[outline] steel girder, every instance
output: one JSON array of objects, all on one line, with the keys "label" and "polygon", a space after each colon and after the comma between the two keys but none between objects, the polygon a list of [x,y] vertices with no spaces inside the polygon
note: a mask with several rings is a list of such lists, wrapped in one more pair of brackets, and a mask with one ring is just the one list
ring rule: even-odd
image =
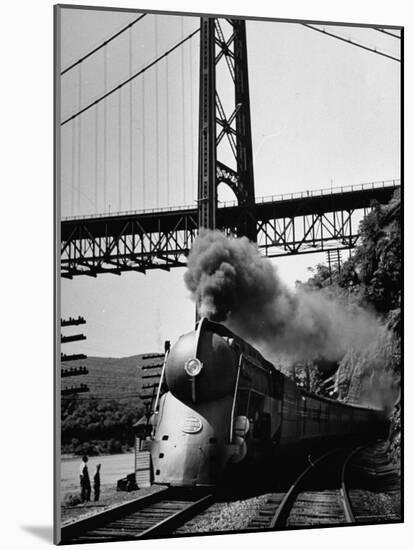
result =
[{"label": "steel girder", "polygon": [[[118,234],[113,234],[110,219],[106,223],[106,235],[95,234],[93,221],[79,220],[68,240],[62,243],[61,273],[63,277],[70,278],[77,275],[95,276],[101,273],[110,273],[119,275],[123,272],[132,271],[144,273],[150,269],[170,270],[170,268],[186,266],[186,260],[192,244],[198,233],[195,211],[180,215],[176,226],[170,230],[144,231],[139,219],[126,221]],[[358,230],[357,223],[352,221],[355,211],[341,211],[284,218],[266,219],[257,221],[258,233],[257,245],[266,256],[272,257],[321,251],[333,247],[343,249],[354,247],[358,238]],[[250,216],[249,210],[245,211],[240,207],[235,207],[232,211],[227,224],[225,214],[230,214],[219,209],[219,228],[230,236],[236,236],[242,226]]]},{"label": "steel girder", "polygon": [[[256,240],[256,225],[254,215],[255,206],[249,92],[245,21],[239,20],[220,20],[216,18],[201,17],[200,63],[200,92],[199,137],[198,204],[198,217],[200,227],[215,229],[217,225],[217,187],[221,182],[229,185],[237,199],[238,205],[250,210],[250,214],[238,229],[237,233],[246,235],[252,240]],[[232,108],[226,112],[225,102],[216,81],[216,67],[220,62],[225,63],[234,87],[234,98]],[[221,144],[228,141],[235,169],[217,160],[223,153]]]},{"label": "steel girder", "polygon": [[[61,227],[61,275],[68,278],[78,275],[95,276],[100,273],[120,274],[127,271],[145,272],[149,269],[167,269],[186,266],[188,253],[198,233],[198,223],[197,208],[182,210],[65,220]],[[256,204],[258,247],[267,256],[271,257],[311,253],[331,249],[352,249],[358,240],[358,220],[370,209],[373,200],[387,204],[398,185],[385,187],[263,202]],[[251,219],[251,209],[240,206],[231,206],[217,209],[217,227],[230,236],[239,236],[240,227]]]},{"label": "steel girder", "polygon": [[[358,229],[359,221],[355,210],[342,210],[338,211],[305,215],[299,215],[295,217],[263,220],[258,222],[258,247],[264,251],[265,255],[271,257],[318,252],[333,248],[337,250],[354,248],[359,237]],[[364,216],[370,209],[364,208]]]},{"label": "steel girder", "polygon": [[63,277],[70,278],[76,275],[87,275],[95,277],[100,273],[111,273],[120,275],[122,272],[133,271],[144,273],[149,269],[161,269],[168,270],[172,267],[186,266],[186,258],[198,231],[196,211],[192,210],[172,216],[157,214],[152,215],[98,218],[79,220],[62,224],[62,240],[61,273]]},{"label": "steel girder", "polygon": [[217,153],[216,148],[216,109],[215,105],[216,83],[215,58],[215,18],[202,17],[200,25],[200,85],[199,118],[198,193],[198,219],[200,227],[214,229],[216,225],[217,197],[216,168]]}]

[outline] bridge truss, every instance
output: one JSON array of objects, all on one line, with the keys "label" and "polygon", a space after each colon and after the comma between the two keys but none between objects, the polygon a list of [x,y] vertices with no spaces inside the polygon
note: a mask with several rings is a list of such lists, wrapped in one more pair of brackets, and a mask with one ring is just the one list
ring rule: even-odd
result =
[{"label": "bridge truss", "polygon": [[[190,249],[199,229],[197,207],[184,207],[176,210],[168,209],[143,212],[122,213],[84,218],[63,219],[61,230],[61,275],[66,278],[82,275],[96,276],[102,273],[120,274],[128,271],[145,272],[151,269],[169,269],[185,266]],[[257,238],[257,245],[265,256],[274,257],[318,252],[330,249],[353,249],[359,237],[358,227],[361,214],[366,214],[372,207],[373,201],[384,204],[388,202],[399,185],[399,181],[393,180],[388,182],[330,190],[273,197],[257,202],[255,207]],[[226,204],[217,210],[217,228],[232,236],[237,236],[240,225],[246,214],[242,206]]]}]

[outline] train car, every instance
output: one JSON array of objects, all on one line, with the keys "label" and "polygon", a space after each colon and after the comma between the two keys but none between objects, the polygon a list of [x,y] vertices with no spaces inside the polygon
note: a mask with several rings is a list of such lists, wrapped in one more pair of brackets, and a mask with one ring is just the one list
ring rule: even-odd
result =
[{"label": "train car", "polygon": [[171,350],[165,362],[160,384],[166,391],[158,393],[155,408],[150,420],[150,430],[146,447],[150,449],[154,483],[182,486],[209,486],[218,484],[236,464],[247,464],[253,468],[259,468],[262,459],[271,460],[287,447],[328,438],[342,438],[370,433],[382,426],[384,417],[382,410],[348,405],[303,391],[289,378],[281,373],[254,348],[221,325],[202,318],[195,330],[181,337]]}]

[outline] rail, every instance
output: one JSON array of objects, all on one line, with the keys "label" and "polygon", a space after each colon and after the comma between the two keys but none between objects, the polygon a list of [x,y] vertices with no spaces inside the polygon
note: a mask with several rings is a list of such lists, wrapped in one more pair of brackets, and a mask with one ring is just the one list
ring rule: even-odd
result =
[{"label": "rail", "polygon": [[191,491],[185,492],[172,488],[163,488],[156,492],[145,495],[131,501],[113,507],[98,513],[62,526],[61,531],[61,543],[72,543],[132,540],[162,537],[171,533],[180,526],[200,513],[214,502],[214,495],[205,491]]},{"label": "rail", "polygon": [[[366,445],[359,447],[348,459],[344,466],[341,492],[346,501],[347,498],[352,520],[358,524],[388,523],[401,521],[401,510],[397,507],[379,503],[373,508],[367,510],[367,503],[366,492],[383,493],[387,494],[394,493],[401,493],[401,481],[398,469],[393,463],[388,453],[389,449],[388,440],[378,439]],[[352,467],[353,491],[347,491],[345,483],[345,471],[348,470],[348,461],[352,461]],[[358,486],[354,483],[358,479]]]},{"label": "rail", "polygon": [[[395,188],[400,186],[400,179],[391,179],[360,184],[345,186],[339,186],[306,191],[296,192],[274,195],[269,195],[256,198],[256,204],[261,204],[271,202],[276,202],[296,199],[316,197],[327,196],[340,193],[348,193],[373,189],[394,187]],[[70,216],[62,217],[62,221],[72,221],[86,219],[116,217],[130,215],[138,215],[173,212],[183,210],[185,211],[197,209],[197,205],[187,205],[189,204],[166,207],[136,210],[118,211]],[[236,200],[232,201],[219,202],[219,207],[222,208],[236,207],[238,204]]]},{"label": "rail", "polygon": [[341,475],[341,488],[340,490],[341,498],[345,514],[346,520],[349,523],[355,523],[355,518],[351,502],[348,493],[345,480],[346,470],[351,459],[358,453],[366,446],[359,446],[352,452],[348,455],[343,464]]},{"label": "rail", "polygon": [[66,524],[61,527],[61,541],[66,542],[78,537],[82,534],[103,524],[128,514],[136,510],[138,507],[145,506],[156,501],[162,494],[166,494],[168,489],[163,487],[160,491],[152,493],[148,495],[141,496],[136,499],[109,508],[96,514],[91,515],[81,519],[72,521]]},{"label": "rail", "polygon": [[[280,529],[285,527],[288,518],[291,512],[298,495],[302,489],[303,483],[311,474],[316,472],[326,460],[332,456],[344,451],[340,449],[336,449],[325,453],[303,471],[294,482],[289,489],[282,500],[269,524],[269,529]],[[346,523],[354,523],[355,519],[353,515],[352,508],[348,496],[345,483],[345,471],[349,461],[362,447],[358,447],[347,454],[345,458],[342,462],[341,474],[340,499]]]},{"label": "rail", "polygon": [[176,512],[170,516],[154,525],[138,535],[138,538],[144,539],[162,537],[172,532],[177,528],[211,505],[214,501],[213,494],[208,494],[197,500],[197,501],[187,505],[184,509]]}]

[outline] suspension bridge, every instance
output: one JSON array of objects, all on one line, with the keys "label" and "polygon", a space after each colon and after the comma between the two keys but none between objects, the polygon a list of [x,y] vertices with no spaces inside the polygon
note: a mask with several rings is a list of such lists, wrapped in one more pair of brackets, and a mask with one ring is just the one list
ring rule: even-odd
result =
[{"label": "suspension bridge", "polygon": [[[102,273],[120,274],[127,271],[145,272],[151,269],[169,269],[186,265],[186,259],[200,228],[219,229],[231,236],[245,236],[254,241],[266,256],[273,257],[354,248],[358,239],[358,222],[374,202],[387,203],[401,183],[397,179],[260,197],[255,193],[247,41],[245,20],[208,17],[176,17],[142,13],[132,16],[128,23],[76,60],[60,69],[61,106],[60,134],[61,154],[60,178],[61,202],[61,275],[66,278],[82,275],[95,277]],[[355,40],[347,39],[320,25],[304,24],[308,30],[326,34],[326,39],[345,40],[350,47],[357,47],[388,58],[387,62],[399,63],[400,58]],[[400,31],[377,27],[374,31],[401,41]],[[224,186],[233,200],[219,200],[219,188]]]}]

